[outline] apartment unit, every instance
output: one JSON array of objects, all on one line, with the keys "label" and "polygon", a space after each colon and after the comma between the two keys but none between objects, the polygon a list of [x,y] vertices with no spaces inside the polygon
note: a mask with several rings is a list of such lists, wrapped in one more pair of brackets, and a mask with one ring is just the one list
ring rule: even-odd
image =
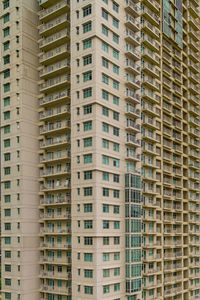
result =
[{"label": "apartment unit", "polygon": [[200,298],[200,228],[199,181],[200,177],[199,124],[199,41],[200,37],[199,4],[197,0],[140,0],[39,0],[6,0],[1,3],[0,13],[1,17],[1,167],[2,192],[1,203],[2,251],[2,299],[23,300],[98,300],[160,300],[191,300]]}]

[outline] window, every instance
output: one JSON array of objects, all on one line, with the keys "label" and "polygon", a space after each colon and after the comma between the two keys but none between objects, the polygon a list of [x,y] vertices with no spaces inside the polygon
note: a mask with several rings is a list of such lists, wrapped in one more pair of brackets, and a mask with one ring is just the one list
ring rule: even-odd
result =
[{"label": "window", "polygon": [[84,196],[92,196],[92,191],[93,193],[92,187],[85,187],[84,190]]},{"label": "window", "polygon": [[4,46],[4,51],[8,50],[10,47],[10,41],[8,41],[3,44]]},{"label": "window", "polygon": [[90,48],[92,45],[92,39],[90,38],[83,41],[83,48],[84,50]]},{"label": "window", "polygon": [[4,156],[4,161],[10,161],[11,158],[11,154],[9,153],[5,153]]},{"label": "window", "polygon": [[119,194],[120,194],[119,190],[114,190],[113,193],[113,197],[115,198],[119,198]]},{"label": "window", "polygon": [[87,278],[93,278],[93,270],[89,270],[87,269],[85,270],[84,271],[84,277]]},{"label": "window", "polygon": [[5,57],[4,55],[4,65],[7,64],[11,63],[10,62],[10,55],[6,55]]},{"label": "window", "polygon": [[117,90],[119,90],[119,82],[115,80],[113,80],[113,88]]},{"label": "window", "polygon": [[103,253],[103,261],[109,261],[110,257],[109,253]]},{"label": "window", "polygon": [[113,143],[113,150],[117,152],[119,152],[119,144],[115,143]]},{"label": "window", "polygon": [[120,222],[118,221],[114,221],[114,229],[120,229]]},{"label": "window", "polygon": [[103,204],[103,212],[105,213],[109,213],[109,205],[107,204]]},{"label": "window", "polygon": [[11,251],[5,251],[5,258],[11,258]]},{"label": "window", "polygon": [[93,227],[93,221],[91,220],[87,220],[85,221],[84,222],[84,229],[92,229]]},{"label": "window", "polygon": [[119,183],[119,178],[120,178],[118,174],[114,174],[113,177],[113,182]]},{"label": "window", "polygon": [[4,120],[9,120],[10,118],[10,111],[6,111],[8,112],[4,112]]},{"label": "window", "polygon": [[103,220],[103,229],[109,229],[109,220]]},{"label": "window", "polygon": [[9,278],[5,278],[5,285],[10,286],[11,286],[11,279]]},{"label": "window", "polygon": [[10,90],[10,83],[6,83],[5,85],[4,83],[4,92],[9,92]]},{"label": "window", "polygon": [[102,82],[108,85],[109,83],[109,77],[105,74],[103,72],[102,77]]},{"label": "window", "polygon": [[10,147],[10,139],[6,139],[5,141],[4,139],[4,146],[5,148]]},{"label": "window", "polygon": [[92,179],[92,171],[84,171],[84,180],[88,180]]},{"label": "window", "polygon": [[115,18],[113,16],[113,26],[117,28],[119,28],[119,21]]},{"label": "window", "polygon": [[11,230],[11,223],[5,223],[4,226],[5,230]]},{"label": "window", "polygon": [[114,291],[120,291],[120,283],[115,283],[114,286]]},{"label": "window", "polygon": [[102,163],[106,165],[109,165],[109,157],[105,155],[103,155],[102,158]]},{"label": "window", "polygon": [[6,97],[5,99],[4,97],[4,106],[6,106],[10,105],[10,97]]},{"label": "window", "polygon": [[109,115],[109,109],[107,107],[103,106],[102,109],[102,113],[103,115],[108,117]]},{"label": "window", "polygon": [[6,36],[10,35],[10,27],[8,27],[4,29],[3,32],[4,37],[8,37]]},{"label": "window", "polygon": [[3,21],[4,19],[4,24],[8,22],[9,22],[10,18],[10,14],[8,12],[5,16],[4,14]]},{"label": "window", "polygon": [[84,109],[84,115],[92,113],[92,105],[87,105],[83,107]]},{"label": "window", "polygon": [[113,49],[113,57],[117,59],[119,59],[119,51],[115,49]]},{"label": "window", "polygon": [[11,200],[11,196],[9,195],[4,195],[4,202],[6,203],[10,203]]},{"label": "window", "polygon": [[102,91],[102,98],[106,100],[109,100],[109,93],[107,91],[103,90]]},{"label": "window", "polygon": [[102,17],[107,20],[108,20],[108,12],[104,9],[102,9]]},{"label": "window", "polygon": [[84,89],[83,92],[83,97],[84,99],[92,96],[92,88],[86,88],[88,89]]},{"label": "window", "polygon": [[91,253],[84,253],[84,261],[88,262],[92,262],[93,260],[93,254]]},{"label": "window", "polygon": [[114,276],[119,276],[120,274],[120,268],[118,267],[116,268],[114,268]]},{"label": "window", "polygon": [[119,36],[117,34],[113,33],[113,41],[118,44],[119,44]]},{"label": "window", "polygon": [[103,132],[107,132],[108,134],[109,130],[109,124],[105,123],[104,124],[103,122],[102,127]]},{"label": "window", "polygon": [[11,244],[11,237],[5,237],[5,244]]},{"label": "window", "polygon": [[88,131],[92,129],[92,121],[88,121],[83,123],[84,127],[84,131]]},{"label": "window", "polygon": [[104,139],[102,141],[102,147],[108,149],[109,149],[109,141]]},{"label": "window", "polygon": [[93,245],[93,238],[91,237],[84,237],[84,245]]},{"label": "window", "polygon": [[[4,9],[8,8],[10,3],[9,4],[9,0],[5,0],[3,3],[3,7]],[[8,299],[10,299],[9,297]]]},{"label": "window", "polygon": [[117,65],[113,65],[113,72],[118,75],[119,75],[119,67]]},{"label": "window", "polygon": [[11,173],[11,168],[10,167],[6,167],[5,169],[4,167],[4,175],[10,175]]},{"label": "window", "polygon": [[103,245],[109,245],[109,237],[103,237]]},{"label": "window", "polygon": [[92,212],[93,210],[93,206],[90,202],[89,204],[84,204],[84,210],[85,214],[87,212]]},{"label": "window", "polygon": [[86,33],[92,30],[92,22],[90,21],[84,24],[83,25],[83,33]]},{"label": "window", "polygon": [[104,68],[109,68],[109,61],[105,58],[103,56],[102,61],[102,66],[106,67]]},{"label": "window", "polygon": [[103,42],[102,43],[102,50],[108,53],[109,51],[109,45],[107,43]]},{"label": "window", "polygon": [[91,14],[92,13],[92,9],[91,5],[86,6],[88,7],[83,8],[83,17],[85,17]]},{"label": "window", "polygon": [[102,175],[102,179],[106,181],[109,181],[109,173],[107,172],[103,172]]},{"label": "window", "polygon": [[115,127],[113,127],[113,135],[118,136],[119,136],[119,128]]},{"label": "window", "polygon": [[108,29],[105,25],[102,25],[102,33],[106,36],[108,37],[109,30]]},{"label": "window", "polygon": [[113,161],[113,166],[115,167],[119,167],[119,159],[114,158]]},{"label": "window", "polygon": [[4,126],[4,134],[10,133],[10,125],[6,125],[8,126]]},{"label": "window", "polygon": [[119,214],[120,211],[120,207],[118,205],[114,205],[113,210],[114,215],[115,214]]},{"label": "window", "polygon": [[89,286],[84,286],[84,293],[87,294],[93,295],[93,287]]},{"label": "window", "polygon": [[88,71],[88,72],[83,73],[83,82],[86,82],[92,80],[92,71]]},{"label": "window", "polygon": [[92,137],[88,137],[90,138],[85,138],[84,141],[84,147],[87,147],[92,146]]},{"label": "window", "polygon": [[85,66],[92,63],[92,55],[91,54],[84,57],[83,58],[83,65]]},{"label": "window", "polygon": [[109,188],[103,188],[103,196],[108,197],[109,197]]},{"label": "window", "polygon": [[113,96],[113,104],[118,105],[119,105],[119,97],[115,96]]},{"label": "window", "polygon": [[84,164],[91,163],[92,163],[92,154],[87,154],[83,156],[84,158]]},{"label": "window", "polygon": [[109,293],[110,291],[110,286],[108,285],[104,285],[103,288],[103,294]]},{"label": "window", "polygon": [[120,260],[120,252],[116,252],[115,254],[114,252],[114,260]]},{"label": "window", "polygon": [[119,5],[115,2],[113,0],[113,10],[118,13],[119,11]]},{"label": "window", "polygon": [[108,269],[104,269],[103,272],[103,277],[110,277],[110,270]]},{"label": "window", "polygon": [[10,78],[10,69],[8,69],[4,71],[4,79],[8,78],[9,76]]},{"label": "window", "polygon": [[11,216],[11,209],[4,209],[4,213],[5,217],[7,217]]}]

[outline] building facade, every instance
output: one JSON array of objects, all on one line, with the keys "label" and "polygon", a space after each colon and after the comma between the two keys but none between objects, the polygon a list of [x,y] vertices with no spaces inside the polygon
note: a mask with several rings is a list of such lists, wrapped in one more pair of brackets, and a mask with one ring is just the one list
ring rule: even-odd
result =
[{"label": "building facade", "polygon": [[200,238],[199,170],[200,166],[199,137],[199,40],[200,36],[199,5],[198,0],[140,0],[70,0],[6,0],[1,2],[1,163],[2,299],[23,300],[79,300],[83,299],[100,300],[137,300],[142,299],[191,300],[200,298]]}]

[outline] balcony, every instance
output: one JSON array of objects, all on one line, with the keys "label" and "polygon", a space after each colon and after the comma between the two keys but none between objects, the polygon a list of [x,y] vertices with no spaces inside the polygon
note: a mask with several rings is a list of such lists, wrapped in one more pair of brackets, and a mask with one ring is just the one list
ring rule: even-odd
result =
[{"label": "balcony", "polygon": [[198,8],[197,8],[190,2],[189,1],[188,8],[188,9],[191,14],[194,18],[198,18],[199,14],[199,12]]},{"label": "balcony", "polygon": [[63,146],[67,144],[70,144],[70,138],[65,138],[63,135],[62,138],[56,138],[56,137],[49,139],[45,141],[41,141],[40,146],[41,149],[46,149],[55,147],[59,146]]},{"label": "balcony", "polygon": [[71,232],[71,228],[64,228],[59,230],[52,228],[41,228],[40,231],[41,234],[45,234],[50,235],[48,234],[59,235],[63,235],[70,234]]},{"label": "balcony", "polygon": [[130,134],[127,134],[126,143],[127,144],[129,144],[131,146],[139,147],[141,143],[141,140],[140,139],[136,139],[136,137]]},{"label": "balcony", "polygon": [[63,102],[70,98],[70,89],[66,89],[55,93],[50,94],[40,99],[40,105],[53,105],[54,107],[55,103],[63,101],[61,102]]},{"label": "balcony", "polygon": [[70,76],[69,74],[67,75],[59,76],[59,77],[52,79],[49,80],[44,82],[44,83],[40,85],[40,92],[43,93],[50,93],[63,88],[70,85]]},{"label": "balcony", "polygon": [[126,29],[125,33],[125,37],[126,41],[130,43],[136,47],[140,45],[140,36],[133,31],[129,29]]},{"label": "balcony", "polygon": [[125,96],[126,100],[128,100],[132,102],[137,104],[137,103],[139,104],[141,100],[141,98],[139,94],[134,91],[130,89],[126,89],[126,93]]},{"label": "balcony", "polygon": [[190,82],[188,86],[189,90],[191,90],[191,92],[193,92],[195,94],[199,94],[200,90],[199,87],[198,87],[192,83]]},{"label": "balcony", "polygon": [[188,42],[191,48],[194,48],[192,49],[196,52],[200,51],[200,47],[194,40],[190,38]]},{"label": "balcony", "polygon": [[200,38],[199,34],[192,28],[190,26],[188,31],[190,36],[197,42],[198,42]]},{"label": "balcony", "polygon": [[63,44],[68,42],[70,38],[70,31],[68,30],[63,30],[53,35],[43,39],[39,42],[39,46],[41,50],[46,51],[50,50],[51,49],[59,46]]},{"label": "balcony", "polygon": [[131,59],[136,60],[140,60],[140,52],[135,49],[132,45],[128,44],[126,44],[125,51],[126,55],[130,57]]},{"label": "balcony", "polygon": [[135,3],[130,0],[125,0],[125,7],[126,11],[130,13],[134,18],[135,16],[135,18],[140,16],[140,10],[139,6],[135,4]]},{"label": "balcony", "polygon": [[58,219],[58,220],[62,219],[69,219],[71,218],[71,214],[69,213],[67,213],[63,214],[65,213],[57,214],[57,215],[53,213],[48,213],[46,214],[42,214],[40,215],[40,219],[44,220],[47,219],[55,219],[53,220]]},{"label": "balcony", "polygon": [[159,91],[160,87],[160,86],[159,82],[155,80],[150,76],[144,76],[143,78],[142,76],[141,82],[142,80],[142,84],[146,86],[152,90]]},{"label": "balcony", "polygon": [[200,80],[199,76],[198,76],[192,72],[189,72],[188,77],[189,77],[191,81],[193,81],[194,84],[198,84],[199,82],[199,78]]},{"label": "balcony", "polygon": [[71,15],[67,14],[60,17],[55,20],[45,24],[46,25],[41,25],[39,29],[39,34],[43,36],[44,37],[46,37],[53,34],[54,33],[58,32],[67,27],[67,24],[69,27],[70,21],[70,16]]},{"label": "balcony", "polygon": [[140,24],[139,20],[136,19],[131,16],[132,15],[127,14],[125,20],[125,25],[128,27],[132,30],[136,32],[140,30]]},{"label": "balcony", "polygon": [[43,199],[40,201],[40,205],[44,206],[55,205],[66,204],[64,205],[72,203],[71,202],[71,197],[69,196],[70,197],[55,198],[57,199],[52,198],[54,199],[47,199],[49,198]]},{"label": "balcony", "polygon": [[47,185],[42,185],[40,191],[42,192],[46,192],[55,190],[55,191],[59,190],[57,191],[61,190],[70,189],[71,187],[71,185],[69,181],[68,183],[56,185],[57,184]]},{"label": "balcony", "polygon": [[150,23],[151,23],[156,26],[159,26],[159,19],[160,21],[159,15],[155,13],[151,10],[146,7],[143,7],[141,11],[141,15],[145,17],[146,19],[150,21]]},{"label": "balcony", "polygon": [[153,0],[146,0],[144,1],[145,5],[149,6],[151,10],[156,11],[154,12],[159,13],[160,10],[160,6],[157,1]]},{"label": "balcony", "polygon": [[200,29],[200,25],[199,24],[193,17],[189,16],[188,19],[189,26],[190,25],[192,25],[194,29],[194,30],[199,31]]},{"label": "balcony", "polygon": [[140,118],[141,114],[141,113],[140,109],[136,109],[135,106],[131,105],[127,103],[126,108],[126,114],[130,116],[130,117],[139,118]]},{"label": "balcony", "polygon": [[47,293],[45,292],[51,293],[65,295],[63,296],[67,295],[70,295],[72,292],[71,288],[65,287],[50,286],[48,285],[42,285],[40,290],[43,294],[44,292]]},{"label": "balcony", "polygon": [[69,55],[70,47],[69,43],[68,45],[64,45],[56,48],[45,53],[40,56],[39,61],[42,65],[43,63],[46,67],[46,65],[55,63],[56,61],[64,59],[68,57]]},{"label": "balcony", "polygon": [[189,49],[188,52],[189,57],[191,57],[197,64],[199,61],[200,56],[195,52],[191,49]]},{"label": "balcony", "polygon": [[152,51],[159,52],[160,46],[158,42],[150,36],[148,34],[144,34],[141,38],[142,38],[142,44],[148,46],[146,47],[152,50]]},{"label": "balcony", "polygon": [[47,271],[42,270],[44,271],[41,271],[40,276],[41,277],[61,279],[66,280],[71,279],[71,273],[69,272],[64,273],[64,272]]},{"label": "balcony", "polygon": [[64,106],[63,106],[56,109],[57,108],[52,108],[48,110],[44,110],[46,111],[40,113],[40,120],[43,121],[43,120],[47,121],[48,119],[52,120],[54,119],[58,119],[58,117],[66,116],[66,114],[70,114],[70,106],[69,104]]},{"label": "balcony", "polygon": [[129,74],[127,74],[125,84],[126,82],[126,85],[135,90],[141,89],[140,88],[140,81],[138,80],[136,80],[135,76],[133,76]]},{"label": "balcony", "polygon": [[55,77],[60,75],[65,72],[65,73],[70,70],[70,61],[69,59],[65,59],[67,60],[60,61],[55,64],[51,65],[50,65],[46,67],[40,71],[40,77],[43,79]]},{"label": "balcony", "polygon": [[137,123],[133,120],[129,119],[127,119],[126,130],[128,130],[132,131],[136,133],[139,133],[141,129],[141,125],[139,124],[135,124]]},{"label": "balcony", "polygon": [[[39,17],[41,22],[47,22],[51,19],[53,19],[58,16],[67,12],[70,10],[70,0],[64,0],[54,5],[49,8],[47,8],[48,6],[47,4],[48,0],[44,0],[43,3],[40,3],[41,6],[45,8],[45,9],[40,11]],[[55,1],[51,0],[52,3],[55,3]]]},{"label": "balcony", "polygon": [[151,64],[146,62],[145,61],[142,65],[143,71],[149,74],[154,77],[159,78],[160,74],[159,70]]},{"label": "balcony", "polygon": [[159,56],[154,53],[150,50],[146,48],[145,48],[143,52],[142,53],[142,57],[147,57],[147,59],[148,59],[154,64],[158,65],[160,64],[160,60]]},{"label": "balcony", "polygon": [[71,169],[69,168],[64,168],[59,171],[55,171],[54,169],[49,170],[47,169],[45,170],[40,172],[40,177],[44,178],[47,177],[65,176],[70,173],[71,173]]},{"label": "balcony", "polygon": [[143,21],[145,22],[141,23],[141,27],[144,31],[148,32],[149,35],[156,39],[159,39],[160,35],[160,33],[158,29],[149,22],[147,21]]},{"label": "balcony", "polygon": [[133,60],[127,59],[126,58],[125,68],[126,70],[134,74],[135,75],[139,75],[141,71],[141,69],[140,65],[135,63]]}]

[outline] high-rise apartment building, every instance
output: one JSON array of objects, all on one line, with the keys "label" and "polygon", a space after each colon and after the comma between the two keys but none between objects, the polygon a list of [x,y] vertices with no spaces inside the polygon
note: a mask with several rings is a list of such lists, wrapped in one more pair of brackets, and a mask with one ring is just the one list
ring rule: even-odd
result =
[{"label": "high-rise apartment building", "polygon": [[1,27],[1,183],[2,279],[2,300],[149,300],[192,300],[200,298],[200,203],[199,191],[200,169],[199,89],[200,27],[199,0],[39,0],[5,0],[0,3]]}]

